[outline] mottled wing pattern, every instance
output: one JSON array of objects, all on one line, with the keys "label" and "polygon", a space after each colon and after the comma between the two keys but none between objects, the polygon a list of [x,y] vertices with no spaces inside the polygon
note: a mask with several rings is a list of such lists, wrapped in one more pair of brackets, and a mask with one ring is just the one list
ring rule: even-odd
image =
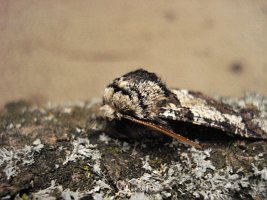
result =
[{"label": "mottled wing pattern", "polygon": [[194,124],[219,129],[226,132],[231,135],[238,135],[242,137],[250,138],[254,138],[267,139],[267,118],[263,118],[256,112],[250,108],[238,107],[234,107],[215,100],[200,93],[186,90],[172,89],[171,91],[174,93],[180,105],[176,105],[172,103],[170,103],[165,106],[161,108],[159,115],[160,119],[168,119],[178,121],[190,122]]}]

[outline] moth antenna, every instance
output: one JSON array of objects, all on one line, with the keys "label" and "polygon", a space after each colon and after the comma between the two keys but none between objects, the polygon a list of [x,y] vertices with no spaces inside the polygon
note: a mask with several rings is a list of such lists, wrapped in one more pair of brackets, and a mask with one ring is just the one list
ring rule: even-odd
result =
[{"label": "moth antenna", "polygon": [[160,126],[158,126],[152,123],[140,120],[127,115],[123,115],[122,117],[131,121],[145,126],[150,128],[161,132],[175,139],[176,139],[181,142],[185,144],[190,145],[194,147],[199,148],[201,149],[202,147],[198,144],[179,134],[173,132]]}]

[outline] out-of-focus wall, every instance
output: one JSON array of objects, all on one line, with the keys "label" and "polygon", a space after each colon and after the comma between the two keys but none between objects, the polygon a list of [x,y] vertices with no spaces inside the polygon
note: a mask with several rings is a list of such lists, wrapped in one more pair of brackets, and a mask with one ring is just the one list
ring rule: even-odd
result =
[{"label": "out-of-focus wall", "polygon": [[157,72],[166,82],[171,87],[189,88],[202,91],[211,95],[231,95],[238,96],[247,91],[257,91],[267,95],[267,1],[243,0],[213,1],[163,1],[159,0],[147,1],[127,1],[123,0],[115,1],[58,1],[48,0],[44,1],[15,0],[11,1],[0,1],[0,105],[12,100],[23,99],[33,99],[37,101],[50,101],[60,103],[65,101],[82,100],[101,95],[105,85],[115,77],[137,68],[143,67],[151,71]]}]

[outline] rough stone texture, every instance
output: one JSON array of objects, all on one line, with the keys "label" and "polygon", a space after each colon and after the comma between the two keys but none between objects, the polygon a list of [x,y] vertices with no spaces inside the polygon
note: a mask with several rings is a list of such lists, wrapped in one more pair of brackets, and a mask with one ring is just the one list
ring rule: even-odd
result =
[{"label": "rough stone texture", "polygon": [[[191,129],[198,133],[194,138],[198,140],[204,148],[200,150],[185,146],[174,141],[170,142],[154,140],[136,141],[130,140],[124,141],[115,139],[101,132],[93,132],[89,130],[88,121],[94,110],[93,102],[83,102],[59,106],[37,106],[22,101],[7,104],[0,114],[0,198],[5,199],[13,198],[18,199],[81,199],[156,199],[267,199],[267,142],[262,140],[247,140],[239,138],[231,138],[215,130],[199,127]],[[239,100],[229,99],[223,99],[224,102],[237,105],[249,103],[259,105],[262,113],[267,113],[266,98],[258,95],[251,95]],[[201,137],[206,131],[208,135],[217,135],[214,137]],[[187,131],[188,125],[183,129]]]}]

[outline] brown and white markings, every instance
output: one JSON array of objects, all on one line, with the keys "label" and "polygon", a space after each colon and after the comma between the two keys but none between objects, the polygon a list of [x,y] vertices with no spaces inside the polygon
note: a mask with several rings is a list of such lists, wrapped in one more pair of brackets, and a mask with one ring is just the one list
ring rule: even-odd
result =
[{"label": "brown and white markings", "polygon": [[[156,74],[148,72],[142,69],[130,72],[122,76],[117,78],[105,88],[102,104],[100,108],[100,114],[96,117],[106,122],[106,128],[111,124],[130,121],[138,126],[139,131],[135,130],[131,131],[125,131],[125,137],[130,137],[138,135],[142,138],[142,131],[146,131],[152,129],[161,132],[182,142],[196,147],[200,147],[200,145],[178,134],[173,131],[173,122],[185,122],[197,125],[219,129],[232,136],[237,135],[241,137],[259,139],[267,139],[267,117],[261,115],[261,113],[251,109],[239,107],[233,107],[221,102],[206,96],[201,93],[178,89],[168,89],[166,86]],[[118,132],[124,131],[120,129]]]}]

